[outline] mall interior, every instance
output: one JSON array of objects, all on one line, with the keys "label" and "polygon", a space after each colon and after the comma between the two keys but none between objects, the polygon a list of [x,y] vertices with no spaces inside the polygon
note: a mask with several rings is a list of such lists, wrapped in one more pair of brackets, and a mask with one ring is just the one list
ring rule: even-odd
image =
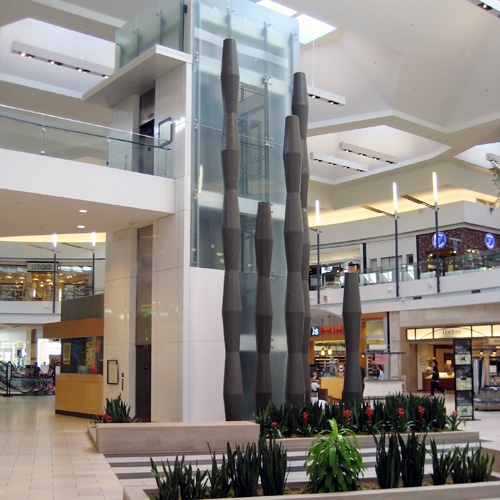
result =
[{"label": "mall interior", "polygon": [[[223,39],[236,39],[240,77],[238,104],[240,147],[238,194],[241,228],[239,270],[242,310],[240,353],[246,420],[255,412],[256,342],[254,322],[257,273],[254,241],[257,207],[262,200],[272,203],[273,250],[271,267],[272,325],[271,364],[273,402],[284,402],[287,359],[287,335],[284,316],[287,267],[283,234],[286,198],[283,152],[285,117],[291,114],[293,74],[304,72],[309,98],[307,151],[309,178],[307,208],[310,244],[309,294],[311,311],[310,370],[317,371],[329,398],[341,399],[346,352],[342,314],[345,273],[354,268],[358,274],[362,312],[359,362],[365,369],[368,389],[375,397],[393,390],[429,394],[431,361],[437,359],[448,405],[471,417],[474,398],[500,383],[500,112],[492,105],[500,100],[500,68],[494,63],[500,41],[500,11],[494,5],[473,0],[416,1],[286,0],[277,3],[251,0],[91,0],[2,0],[0,11],[0,205],[3,215],[0,225],[0,363],[17,373],[32,374],[36,363],[45,377],[55,373],[59,388],[49,387],[52,414],[85,418],[101,412],[106,399],[121,396],[144,421],[193,422],[223,420],[224,339],[222,313],[224,258],[221,230],[224,193],[221,154],[223,112],[220,75]],[[467,363],[461,366],[458,354],[467,350]]]}]

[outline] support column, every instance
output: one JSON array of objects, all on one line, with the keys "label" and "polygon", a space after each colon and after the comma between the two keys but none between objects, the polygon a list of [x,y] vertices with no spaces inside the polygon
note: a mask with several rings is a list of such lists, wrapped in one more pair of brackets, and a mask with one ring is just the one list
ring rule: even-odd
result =
[{"label": "support column", "polygon": [[[107,235],[106,250],[106,268],[104,322],[104,375],[103,408],[106,398],[116,398],[120,393],[123,400],[131,406],[131,415],[135,414],[135,329],[136,307],[137,271],[137,229],[127,229]],[[107,363],[109,359],[118,361],[118,385],[107,384]]]}]

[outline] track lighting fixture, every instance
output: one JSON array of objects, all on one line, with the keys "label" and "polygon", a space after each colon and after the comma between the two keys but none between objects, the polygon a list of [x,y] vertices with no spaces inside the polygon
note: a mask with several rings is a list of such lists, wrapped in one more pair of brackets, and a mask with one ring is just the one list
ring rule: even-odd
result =
[{"label": "track lighting fixture", "polygon": [[348,152],[360,155],[366,157],[391,164],[398,164],[398,158],[390,155],[369,149],[358,146],[344,142],[339,142],[339,149]]},{"label": "track lighting fixture", "polygon": [[322,89],[309,85],[307,85],[307,91],[310,98],[324,101],[332,105],[346,105],[346,99],[344,96]]},{"label": "track lighting fixture", "polygon": [[[14,41],[11,45],[11,52],[26,58],[33,59],[46,62],[52,65],[59,66],[63,66],[67,68],[73,69],[79,72],[87,74],[92,74],[103,78],[107,78],[109,74],[113,72],[113,68],[111,68],[98,64],[72,57],[61,54],[56,54],[55,52],[44,49],[19,42]],[[83,62],[85,63],[85,68],[80,65]]]},{"label": "track lighting fixture", "polygon": [[500,17],[500,0],[469,0],[469,1],[483,10],[488,12],[492,14],[496,17]]},{"label": "track lighting fixture", "polygon": [[337,166],[342,167],[346,169],[354,170],[358,172],[367,172],[368,170],[366,166],[359,164],[343,159],[320,153],[314,152],[310,152],[310,159],[315,161],[329,164],[333,166]]}]

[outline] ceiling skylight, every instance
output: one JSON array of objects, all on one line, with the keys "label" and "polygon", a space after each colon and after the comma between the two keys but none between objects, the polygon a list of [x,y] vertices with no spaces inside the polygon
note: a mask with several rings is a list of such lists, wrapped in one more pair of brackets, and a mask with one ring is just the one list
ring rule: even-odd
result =
[{"label": "ceiling skylight", "polygon": [[296,18],[299,22],[299,26],[300,32],[299,36],[301,44],[307,44],[335,30],[335,27],[311,17],[305,14],[301,14]]},{"label": "ceiling skylight", "polygon": [[299,39],[301,44],[307,44],[335,30],[335,27],[304,14],[297,15],[296,17],[297,11],[282,5],[272,0],[262,0],[255,2],[258,4],[269,9],[290,17],[295,17],[299,23]]},{"label": "ceiling skylight", "polygon": [[298,12],[288,7],[282,5],[273,1],[274,0],[261,0],[257,2],[257,4],[282,14],[291,17],[293,16]]}]

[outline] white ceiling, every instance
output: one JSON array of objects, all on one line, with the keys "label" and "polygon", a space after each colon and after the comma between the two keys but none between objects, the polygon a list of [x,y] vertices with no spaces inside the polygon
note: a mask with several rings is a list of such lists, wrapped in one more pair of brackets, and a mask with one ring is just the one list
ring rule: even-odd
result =
[{"label": "white ceiling", "polygon": [[[431,202],[431,171],[437,170],[440,180],[441,203],[462,199],[495,201],[496,191],[487,171],[486,152],[500,153],[500,70],[497,50],[500,45],[500,20],[466,0],[282,0],[283,4],[336,26],[336,31],[302,48],[301,65],[309,84],[347,97],[345,106],[332,106],[315,100],[310,104],[309,150],[357,162],[368,169],[367,174],[311,162],[310,214],[314,217],[314,199],[321,199],[322,223],[334,223],[367,217],[366,211],[358,207],[368,204],[390,211],[392,204],[392,181],[398,181],[400,195],[410,194]],[[96,60],[92,36],[113,42],[115,30],[154,2],[130,0],[0,0],[0,103],[69,117],[106,125],[107,111],[81,101],[80,95],[98,82],[98,77],[76,73],[64,68],[55,68],[45,63],[22,59],[10,51],[12,41],[29,42],[103,65],[112,65],[112,43]],[[338,150],[340,141],[398,157],[398,163],[393,165]],[[47,35],[34,38],[33,33],[46,33],[43,22],[58,25],[57,33],[65,42],[57,44]],[[28,215],[21,211],[14,220],[21,232]],[[65,212],[61,199],[56,199],[53,214]],[[400,211],[417,209],[409,202],[400,204]],[[113,220],[108,230],[113,230],[121,223]],[[123,222],[128,222],[133,214],[125,213]],[[0,236],[6,236],[0,223]]]}]

